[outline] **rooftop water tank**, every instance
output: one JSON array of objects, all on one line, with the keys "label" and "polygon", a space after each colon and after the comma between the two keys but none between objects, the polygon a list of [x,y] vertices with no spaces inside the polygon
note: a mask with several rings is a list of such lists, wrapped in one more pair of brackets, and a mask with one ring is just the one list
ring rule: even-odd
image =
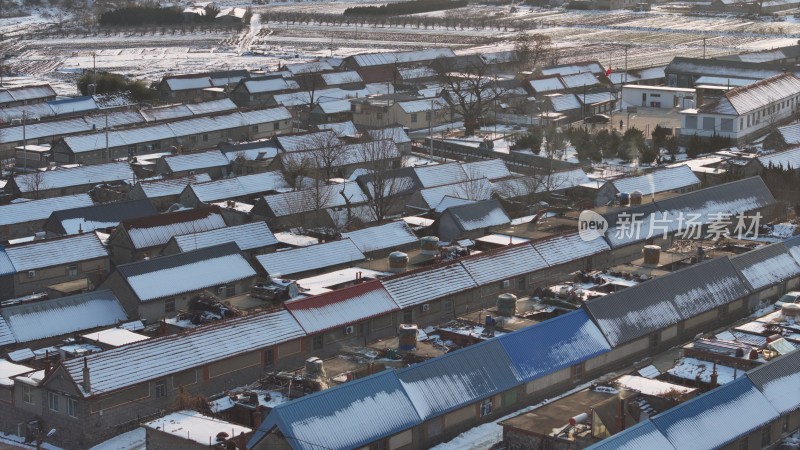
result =
[{"label": "rooftop water tank", "polygon": [[407,269],[409,258],[407,254],[399,251],[396,251],[389,254],[388,258],[389,262],[389,273],[399,273],[403,272]]},{"label": "rooftop water tank", "polygon": [[439,251],[439,238],[435,236],[425,236],[420,239],[421,249],[421,254],[428,256],[434,256],[438,255]]},{"label": "rooftop water tank", "polygon": [[496,305],[497,313],[501,316],[510,317],[514,316],[516,312],[516,308],[517,298],[514,294],[505,293],[498,296]]},{"label": "rooftop water tank", "polygon": [[404,351],[412,351],[416,349],[417,345],[418,328],[417,325],[411,324],[401,324],[398,331],[399,333],[399,350]]},{"label": "rooftop water tank", "polygon": [[643,195],[641,191],[635,190],[630,193],[630,205],[632,206],[637,205],[641,205],[642,203],[642,199]]}]

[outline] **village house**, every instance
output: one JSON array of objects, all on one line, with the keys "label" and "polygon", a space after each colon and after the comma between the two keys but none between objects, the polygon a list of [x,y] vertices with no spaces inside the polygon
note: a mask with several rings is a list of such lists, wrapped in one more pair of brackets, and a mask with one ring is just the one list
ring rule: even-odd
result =
[{"label": "village house", "polygon": [[175,316],[179,311],[188,311],[193,298],[206,291],[222,299],[239,295],[248,291],[255,279],[256,273],[244,257],[235,243],[230,242],[222,244],[132,263],[117,265],[116,270],[97,288],[113,290],[129,317],[155,321]]},{"label": "village house", "polygon": [[249,107],[263,105],[267,105],[275,94],[281,94],[297,90],[301,87],[293,80],[287,80],[283,77],[279,75],[268,75],[270,76],[248,79],[241,79],[233,90],[231,95],[236,104],[243,107]]},{"label": "village house", "polygon": [[169,100],[190,103],[197,103],[210,100],[219,99],[221,95],[220,88],[224,88],[228,85],[239,82],[240,80],[249,78],[249,71],[242,69],[237,69],[216,72],[168,76],[163,78],[159,84],[157,89],[161,97]]},{"label": "village house", "polygon": [[595,199],[595,206],[607,205],[617,199],[619,194],[637,192],[641,194],[643,199],[648,199],[655,194],[663,192],[686,193],[700,188],[702,183],[687,165],[680,165],[655,171],[639,176],[621,178],[604,183],[597,191]]},{"label": "village house", "polygon": [[450,108],[446,102],[440,98],[424,99],[405,96],[397,98],[388,98],[384,96],[377,96],[350,100],[353,121],[356,126],[374,129],[398,126],[402,128],[417,129],[435,127],[451,121]]},{"label": "village house", "polygon": [[234,144],[228,143],[220,143],[219,148],[230,162],[231,172],[237,175],[246,175],[269,171],[272,160],[277,156],[279,150],[274,140],[270,139],[257,140],[257,141]]},{"label": "village house", "polygon": [[180,195],[180,204],[189,207],[195,207],[206,204],[210,204],[226,200],[240,201],[251,203],[259,197],[280,192],[287,192],[291,190],[282,173],[274,171],[217,180],[204,183],[189,184]]},{"label": "village house", "polygon": [[158,212],[163,212],[173,205],[179,202],[180,195],[188,185],[194,183],[198,184],[211,181],[210,175],[204,173],[174,178],[159,179],[139,181],[128,193],[129,198],[133,200],[148,199]]},{"label": "village house", "polygon": [[349,239],[339,240],[315,245],[256,256],[256,265],[265,274],[272,278],[286,278],[293,279],[302,278],[312,275],[317,275],[329,271],[353,266],[357,263],[365,260],[366,258],[356,245]]},{"label": "village house", "polygon": [[[721,59],[708,59],[684,57],[678,56],[671,61],[664,70],[668,87],[693,88],[700,77],[706,76],[720,78],[724,80],[729,78],[734,82],[740,79],[752,80],[751,83],[792,71],[790,67],[785,65],[758,61],[733,61]],[[703,104],[698,100],[698,105]]]},{"label": "village house", "polygon": [[158,213],[147,199],[107,203],[68,209],[53,212],[41,228],[50,237],[84,233],[98,230],[109,231],[117,227],[121,221],[154,215]]},{"label": "village house", "polygon": [[349,56],[343,61],[346,69],[357,71],[364,80],[369,83],[393,81],[394,71],[398,68],[418,66],[428,64],[439,58],[447,58],[454,57],[455,53],[447,48],[432,49],[408,51],[404,52],[394,52],[363,54]]},{"label": "village house", "polygon": [[274,252],[280,244],[264,222],[253,222],[245,224],[232,226],[201,232],[174,236],[165,247],[162,253],[166,255],[185,252],[213,246],[230,242],[234,242],[240,250],[248,259],[252,259],[257,255]]},{"label": "village house", "polygon": [[4,108],[41,103],[51,100],[55,100],[56,94],[52,87],[48,84],[36,85],[24,86],[0,89],[0,107]]},{"label": "village house", "polygon": [[122,221],[115,231],[110,236],[107,243],[111,260],[117,265],[145,259],[158,257],[165,246],[173,236],[210,230],[225,227],[226,222],[218,206],[207,206],[199,208],[155,215]]},{"label": "village house", "polygon": [[353,117],[350,100],[344,99],[322,99],[310,110],[309,119],[312,124],[332,123],[346,121],[351,121]]},{"label": "village house", "polygon": [[325,210],[332,209],[337,209],[345,211],[359,205],[367,204],[369,200],[357,183],[350,182],[339,184],[326,185],[316,182],[320,185],[295,191],[264,196],[257,201],[252,209],[252,215],[255,220],[266,220],[272,229],[280,230],[286,228],[298,226],[309,227],[331,225],[331,220]]},{"label": "village house", "polygon": [[38,199],[84,193],[88,192],[97,184],[122,184],[126,192],[133,184],[135,176],[128,162],[113,162],[113,163],[65,168],[57,168],[14,176],[6,186],[6,190],[17,196],[33,199]]},{"label": "village house", "polygon": [[213,445],[238,448],[245,448],[247,441],[252,434],[252,429],[234,423],[228,422],[190,410],[183,410],[170,413],[142,425],[145,431],[145,440],[148,446],[155,450],[179,449],[186,450],[201,450]]},{"label": "village house", "polygon": [[229,140],[249,140],[262,138],[285,132],[291,128],[291,116],[286,108],[280,107],[275,108],[218,114],[204,117],[192,117],[161,124],[157,124],[109,132],[66,137],[58,141],[52,148],[54,161],[62,164],[83,163],[95,164],[111,159],[132,157],[140,153],[150,153],[169,149],[173,147],[187,152],[213,148],[221,142]]},{"label": "village house", "polygon": [[219,179],[227,176],[229,163],[228,159],[218,150],[212,150],[199,153],[181,154],[164,156],[157,161],[155,170],[157,175],[168,177],[181,177],[205,173],[209,175],[212,179]]},{"label": "village house", "polygon": [[5,247],[4,252],[13,269],[13,289],[0,291],[0,299],[8,299],[44,291],[50,286],[65,282],[89,278],[91,286],[95,286],[108,274],[110,266],[108,253],[94,232],[12,245]]},{"label": "village house", "polygon": [[364,228],[356,231],[346,232],[341,234],[342,238],[351,240],[360,251],[366,256],[372,259],[387,256],[390,252],[407,250],[418,247],[419,241],[417,237],[408,225],[402,221],[394,221],[386,224]]},{"label": "village house", "polygon": [[492,228],[510,225],[511,220],[506,213],[497,199],[484,200],[447,207],[436,220],[433,226],[437,231],[437,235],[443,242],[453,242],[463,239],[473,239],[486,235]]},{"label": "village house", "polygon": [[65,209],[79,208],[94,205],[91,197],[87,194],[76,194],[67,196],[57,197],[0,205],[0,243],[13,239],[32,236],[41,231],[45,222],[53,212]]}]

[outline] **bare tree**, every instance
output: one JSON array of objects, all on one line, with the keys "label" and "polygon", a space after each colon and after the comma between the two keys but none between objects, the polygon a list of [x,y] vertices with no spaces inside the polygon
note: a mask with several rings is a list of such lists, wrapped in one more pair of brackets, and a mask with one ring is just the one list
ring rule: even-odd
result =
[{"label": "bare tree", "polygon": [[453,58],[440,58],[433,62],[433,68],[437,75],[437,79],[444,87],[444,96],[448,99],[454,113],[462,117],[465,129],[465,134],[469,136],[474,135],[480,119],[490,110],[493,104],[505,95],[505,89],[498,87],[495,77],[488,75],[488,65],[479,63],[470,64],[462,68],[455,67]]},{"label": "bare tree", "polygon": [[371,173],[363,178],[365,187],[372,199],[369,205],[378,221],[383,221],[387,216],[401,211],[404,203],[404,195],[412,192],[416,185],[412,176],[403,170],[398,170],[402,164],[402,157],[394,142],[388,139],[371,139],[368,133],[364,133],[365,138],[358,147],[363,167]]},{"label": "bare tree", "polygon": [[300,112],[301,117],[305,113],[304,121],[301,119],[306,125],[310,123],[310,114],[319,101],[317,97],[317,92],[322,86],[322,80],[319,74],[324,68],[319,62],[315,63],[310,63],[311,65],[308,69],[294,75],[293,79],[299,86],[301,92],[307,94],[308,102],[304,112]]},{"label": "bare tree", "polygon": [[541,34],[528,34],[523,31],[518,34],[514,40],[514,47],[519,63],[520,70],[533,70],[540,64],[544,63],[548,54],[552,52],[553,46],[551,38],[549,36]]},{"label": "bare tree", "polygon": [[30,195],[34,199],[38,199],[42,198],[42,192],[47,190],[50,186],[48,181],[46,179],[46,172],[38,170],[34,172],[17,176],[16,181],[19,189],[23,196]]},{"label": "bare tree", "polygon": [[340,174],[336,173],[338,168],[344,165],[347,148],[345,144],[332,132],[324,132],[311,134],[305,144],[312,159],[314,168],[318,171],[317,177],[321,176],[325,180],[329,180]]}]

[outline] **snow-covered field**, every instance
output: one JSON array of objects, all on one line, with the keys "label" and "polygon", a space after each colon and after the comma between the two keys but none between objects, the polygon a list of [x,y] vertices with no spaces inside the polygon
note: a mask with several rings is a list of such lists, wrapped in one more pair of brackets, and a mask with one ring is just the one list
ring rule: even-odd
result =
[{"label": "snow-covered field", "polygon": [[155,82],[165,74],[241,68],[273,70],[279,64],[304,61],[325,56],[342,57],[361,52],[404,50],[448,45],[459,52],[504,50],[511,48],[510,39],[521,30],[548,34],[561,50],[560,63],[596,58],[609,67],[624,67],[626,45],[628,68],[635,68],[667,63],[675,56],[703,56],[712,56],[793,44],[800,38],[800,24],[791,17],[784,21],[759,20],[725,15],[683,15],[661,8],[645,13],[626,11],[576,11],[523,7],[471,5],[462,9],[422,14],[431,17],[486,17],[486,27],[454,27],[407,25],[335,24],[314,22],[288,23],[275,13],[339,14],[350,6],[380,3],[366,0],[289,2],[254,5],[234,0],[218,2],[222,6],[253,6],[255,13],[251,26],[240,31],[233,27],[191,28],[152,27],[140,30],[88,33],[70,28],[70,15],[50,8],[33,10],[30,16],[0,19],[0,56],[9,55],[5,65],[16,75],[7,82],[12,85],[36,81],[49,82],[62,94],[75,95],[74,81],[82,69],[111,70]]}]

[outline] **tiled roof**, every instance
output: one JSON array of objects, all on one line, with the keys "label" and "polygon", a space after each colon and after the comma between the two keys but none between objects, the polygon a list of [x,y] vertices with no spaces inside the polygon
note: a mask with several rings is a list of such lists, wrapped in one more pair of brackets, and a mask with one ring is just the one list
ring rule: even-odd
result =
[{"label": "tiled roof", "polygon": [[226,167],[229,163],[228,159],[218,150],[214,150],[206,152],[190,154],[169,156],[164,157],[164,162],[171,172],[179,172],[204,169],[215,167]]},{"label": "tiled roof", "polygon": [[342,237],[349,239],[364,253],[385,249],[389,249],[406,246],[419,240],[405,222],[399,221],[346,233],[342,233]]},{"label": "tiled roof", "polygon": [[690,168],[685,165],[657,170],[644,175],[617,179],[612,181],[614,186],[618,192],[630,193],[634,191],[638,191],[647,196],[655,193],[671,191],[693,186],[699,186],[701,182]]},{"label": "tiled roof", "polygon": [[218,207],[211,206],[188,210],[184,210],[124,221],[120,224],[127,232],[135,249],[142,249],[166,244],[173,236],[210,230],[227,226]]},{"label": "tiled roof", "polygon": [[277,240],[268,227],[265,222],[259,221],[236,226],[219,228],[212,230],[196,233],[175,236],[174,238],[180,249],[183,252],[209,247],[229,242],[235,242],[241,251],[246,251],[278,244]]},{"label": "tiled roof", "polygon": [[168,196],[177,196],[183,191],[188,184],[198,184],[211,181],[210,175],[204,173],[192,175],[183,177],[143,181],[139,182],[138,185],[143,191],[147,198],[152,199]]},{"label": "tiled roof", "polygon": [[191,184],[190,188],[201,203],[210,203],[222,200],[248,196],[261,193],[276,191],[280,192],[290,190],[290,186],[286,182],[281,172],[277,171],[270,171],[261,173],[207,182],[200,184]]},{"label": "tiled roof", "polygon": [[100,228],[116,227],[121,221],[141,217],[151,216],[158,213],[148,199],[107,203],[63,210],[54,212],[43,227],[48,230],[50,225],[60,227],[65,234],[73,234],[91,231]]},{"label": "tiled roof", "polygon": [[265,271],[273,277],[292,275],[297,273],[311,271],[328,267],[353,263],[364,260],[366,258],[350,239],[343,240],[308,246],[302,248],[255,256],[258,262]]},{"label": "tiled roof", "polygon": [[604,239],[596,239],[589,241],[585,241],[577,234],[571,234],[544,239],[533,243],[533,246],[550,266],[554,266],[577,260],[611,250]]},{"label": "tiled roof", "polygon": [[6,252],[14,267],[18,273],[55,266],[69,264],[88,260],[108,257],[108,253],[94,232],[82,234],[20,244],[6,247]]},{"label": "tiled roof", "polygon": [[430,268],[426,268],[390,277],[382,280],[383,285],[392,296],[396,303],[402,308],[424,303],[471,289],[478,286],[463,266],[459,262]]},{"label": "tiled roof", "polygon": [[33,174],[18,175],[15,179],[15,184],[21,192],[27,193],[82,185],[121,181],[132,183],[134,178],[133,172],[128,162],[111,163],[50,170]]},{"label": "tiled roof", "polygon": [[53,212],[66,209],[76,208],[94,205],[91,198],[87,193],[67,196],[14,203],[0,206],[0,226],[34,221],[47,219]]},{"label": "tiled roof", "polygon": [[548,267],[546,262],[532,246],[528,243],[515,246],[507,247],[499,251],[464,258],[460,261],[472,277],[480,286],[493,282],[511,279],[523,274]]}]

